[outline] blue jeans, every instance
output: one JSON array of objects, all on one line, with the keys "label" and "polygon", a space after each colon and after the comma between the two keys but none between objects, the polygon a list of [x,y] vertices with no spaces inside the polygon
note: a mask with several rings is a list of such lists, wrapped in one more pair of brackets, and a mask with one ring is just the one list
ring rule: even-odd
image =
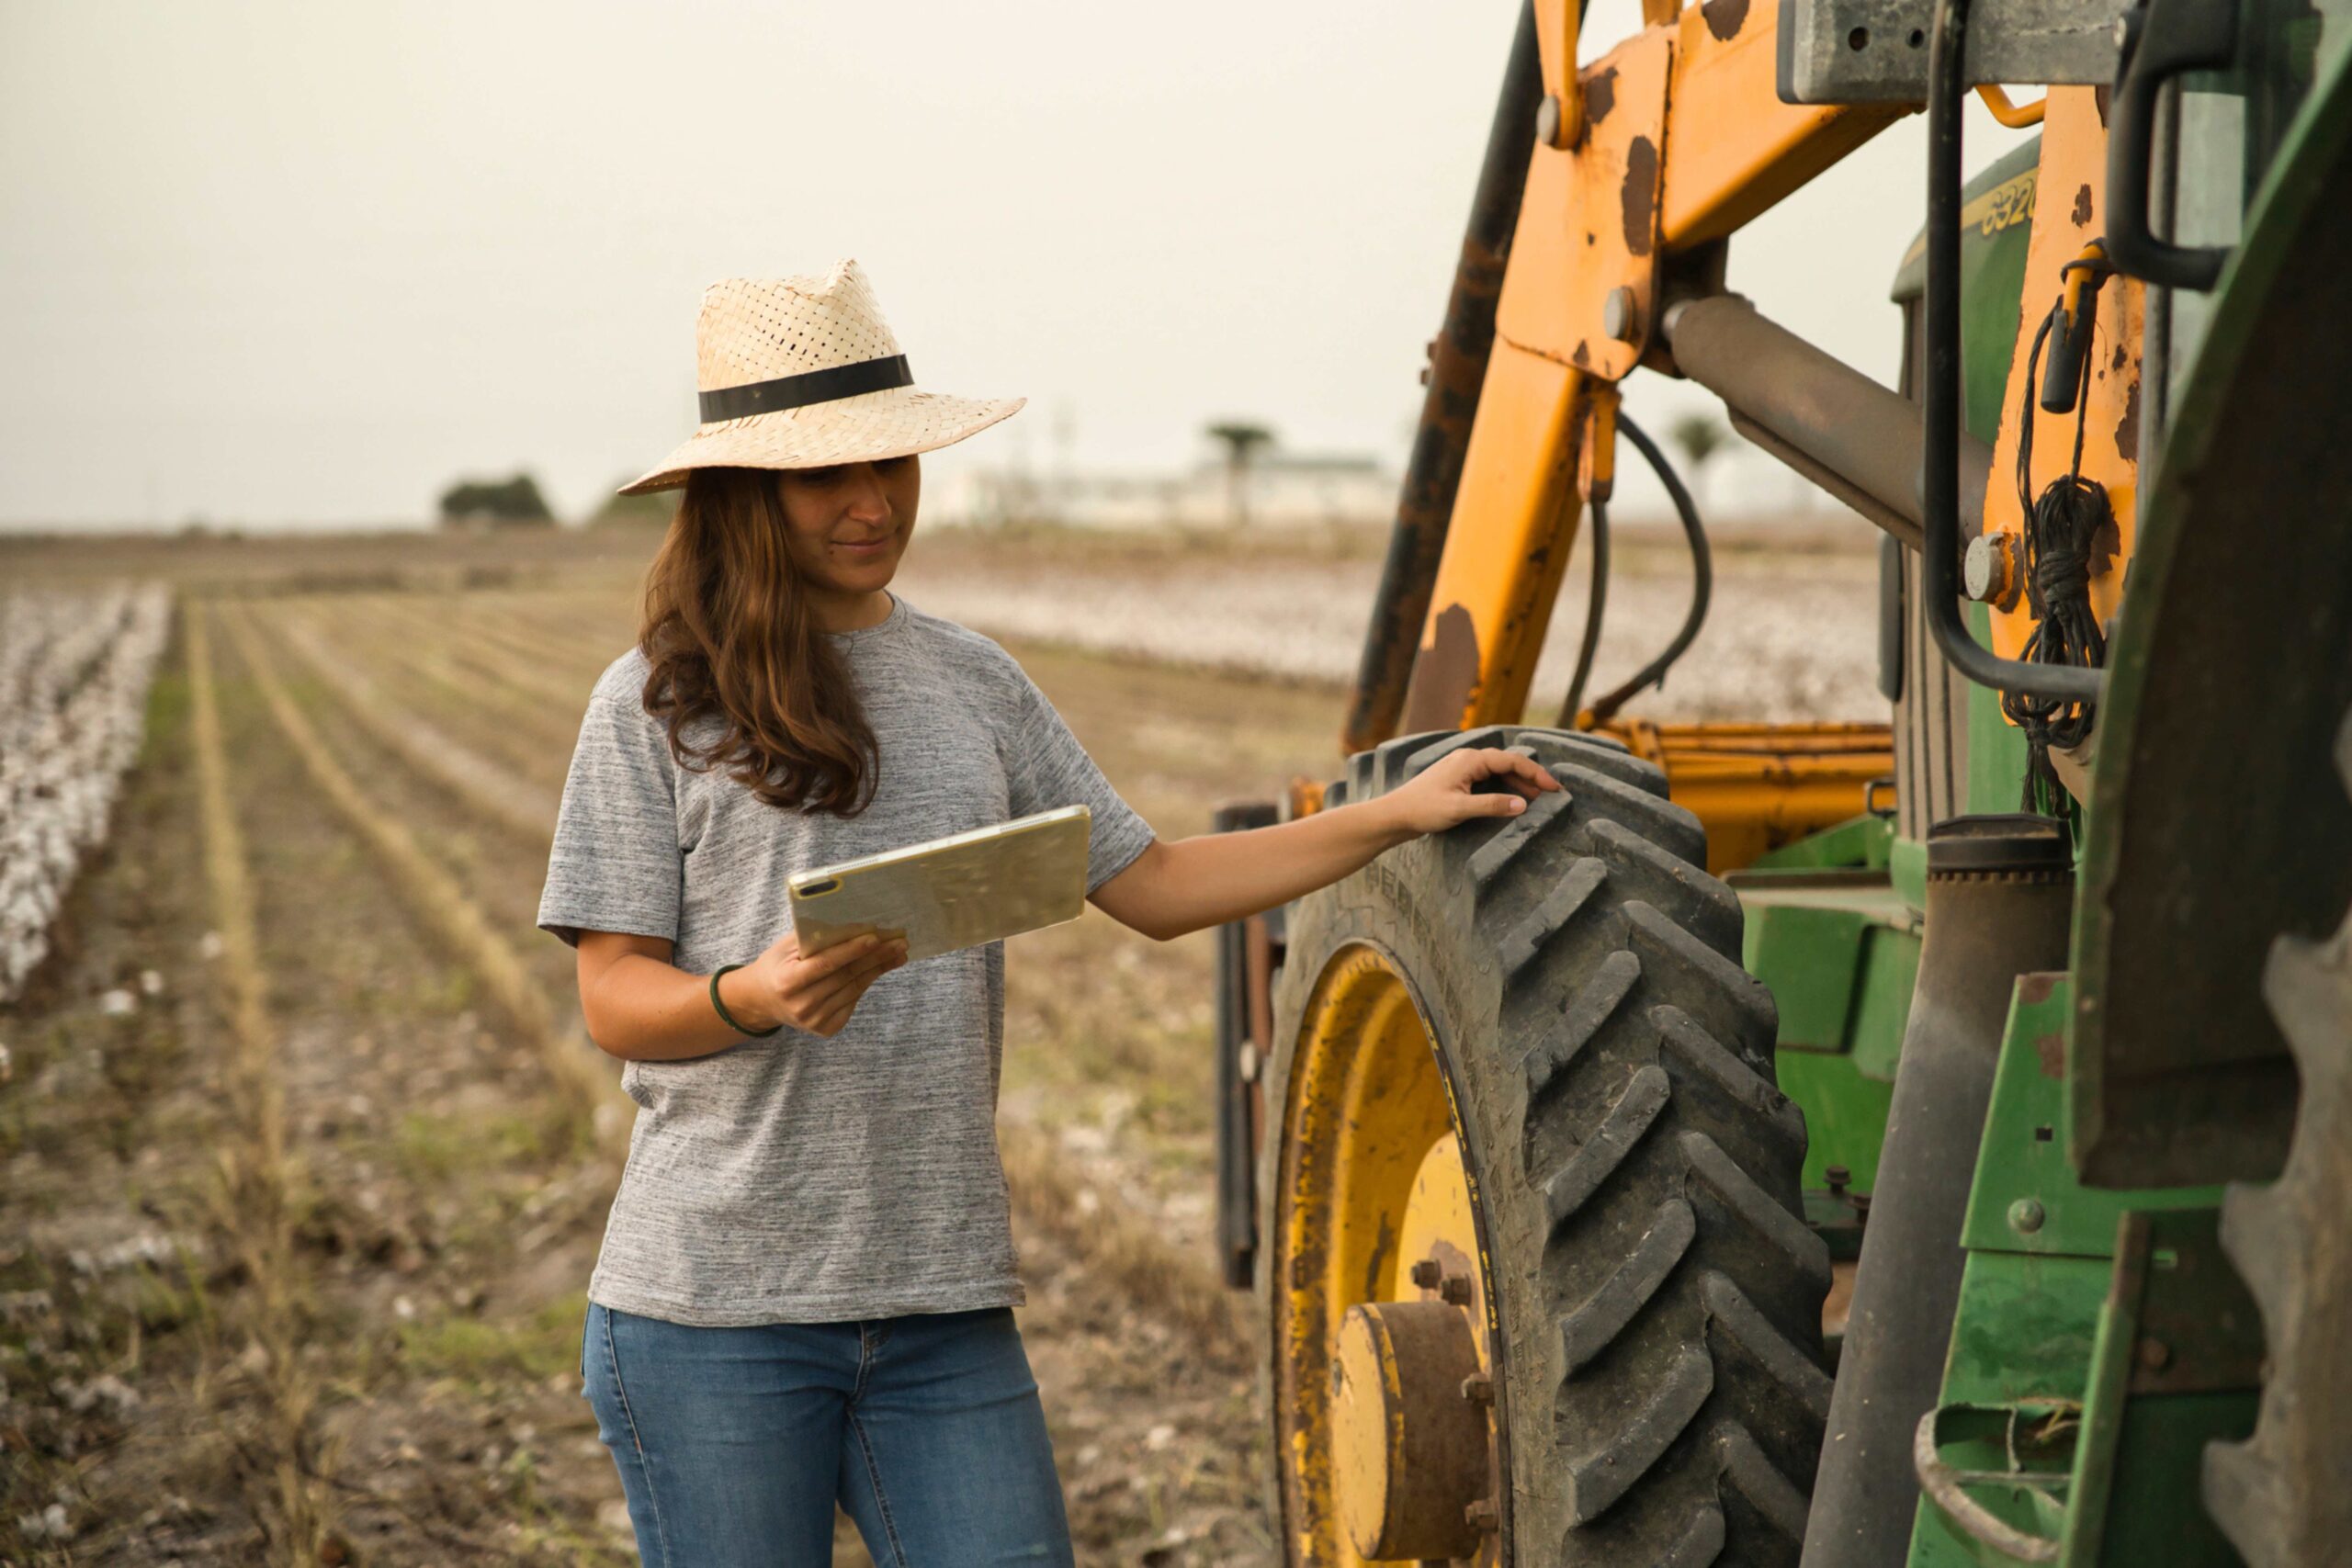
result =
[{"label": "blue jeans", "polygon": [[831,1563],[835,1504],[854,1518],[878,1568],[956,1568],[972,1563],[1072,1564],[1073,1556],[1063,1501],[1035,1382],[1009,1307],[832,1324],[710,1327],[683,1325],[590,1304],[584,1328],[581,1375],[620,1477],[645,1568],[802,1568]]}]

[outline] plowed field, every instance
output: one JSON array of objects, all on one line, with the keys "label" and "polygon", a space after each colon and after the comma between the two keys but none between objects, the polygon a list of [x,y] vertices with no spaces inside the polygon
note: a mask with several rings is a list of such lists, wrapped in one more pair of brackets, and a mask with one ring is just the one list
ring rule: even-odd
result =
[{"label": "plowed field", "polygon": [[[630,1110],[579,1023],[569,952],[532,926],[552,819],[582,705],[596,673],[627,645],[647,535],[7,547],[0,569],[59,581],[165,581],[178,608],[148,706],[144,748],[48,935],[50,953],[0,1020],[0,1561],[12,1563],[588,1563],[632,1562],[616,1480],[577,1387],[582,1297]],[[1031,1303],[1024,1314],[1084,1562],[1270,1562],[1250,1304],[1220,1290],[1211,1257],[1211,938],[1154,944],[1094,914],[1011,945],[1002,1132]],[[1164,837],[1204,831],[1216,804],[1333,772],[1340,690],[1376,567],[1365,558],[946,536],[918,546],[901,586],[918,605],[997,634],[1020,657],[1116,784]],[[1728,570],[1713,653],[1734,675],[1678,677],[1675,712],[1869,717],[1869,558],[1825,555],[1814,570]],[[1681,581],[1666,556],[1622,590],[1602,676],[1670,633]]]}]

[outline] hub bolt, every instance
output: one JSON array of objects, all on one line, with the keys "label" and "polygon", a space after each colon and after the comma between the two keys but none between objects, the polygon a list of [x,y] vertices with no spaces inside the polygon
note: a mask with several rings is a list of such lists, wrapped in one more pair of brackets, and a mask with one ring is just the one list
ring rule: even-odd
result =
[{"label": "hub bolt", "polygon": [[1447,1303],[1457,1306],[1468,1306],[1473,1299],[1472,1281],[1464,1275],[1448,1275],[1443,1278],[1439,1287],[1441,1299]]},{"label": "hub bolt", "polygon": [[1435,1258],[1424,1258],[1412,1265],[1409,1273],[1410,1281],[1417,1287],[1425,1290],[1438,1289],[1443,1274],[1441,1266]]},{"label": "hub bolt", "polygon": [[1963,589],[1971,600],[2007,609],[2014,605],[2019,575],[2015,536],[2007,533],[1997,531],[1983,534],[1968,543],[1963,560]]}]

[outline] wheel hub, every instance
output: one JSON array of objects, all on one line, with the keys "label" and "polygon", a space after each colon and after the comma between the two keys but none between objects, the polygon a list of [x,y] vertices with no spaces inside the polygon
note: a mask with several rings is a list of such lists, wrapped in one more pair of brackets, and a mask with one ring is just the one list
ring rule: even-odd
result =
[{"label": "wheel hub", "polygon": [[1485,1382],[1468,1318],[1460,1308],[1442,1301],[1363,1303],[1350,1309],[1340,1324],[1335,1355],[1332,1419],[1336,1491],[1341,1520],[1357,1550],[1372,1561],[1456,1559],[1476,1553],[1482,1536],[1469,1511],[1489,1488],[1486,1404],[1475,1396]]}]

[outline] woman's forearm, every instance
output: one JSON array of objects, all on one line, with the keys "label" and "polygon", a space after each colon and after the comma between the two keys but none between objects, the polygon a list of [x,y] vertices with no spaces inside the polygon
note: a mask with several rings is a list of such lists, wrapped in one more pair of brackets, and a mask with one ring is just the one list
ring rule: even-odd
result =
[{"label": "woman's forearm", "polygon": [[[708,976],[687,974],[662,960],[643,953],[628,953],[612,961],[582,1000],[592,1040],[607,1054],[628,1060],[670,1061],[702,1056],[741,1043],[746,1038],[720,1019],[710,1002]],[[729,1012],[749,1030],[764,1030],[779,1021],[767,1015],[742,972],[721,976],[720,992]]]},{"label": "woman's forearm", "polygon": [[1143,885],[1132,889],[1132,897],[1105,898],[1125,876],[1105,886],[1096,902],[1122,921],[1161,941],[1243,918],[1314,891],[1355,872],[1384,851],[1419,835],[1386,797],[1376,797],[1272,826],[1242,831],[1202,835],[1159,845]]}]

